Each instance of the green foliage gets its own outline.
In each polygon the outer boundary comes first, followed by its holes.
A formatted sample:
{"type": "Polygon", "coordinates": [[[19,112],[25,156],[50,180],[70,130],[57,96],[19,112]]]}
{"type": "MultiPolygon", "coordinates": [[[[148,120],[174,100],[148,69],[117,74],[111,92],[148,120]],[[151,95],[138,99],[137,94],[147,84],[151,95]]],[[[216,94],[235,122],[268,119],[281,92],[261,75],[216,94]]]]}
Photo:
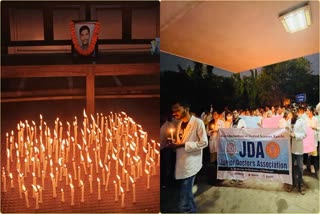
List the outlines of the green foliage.
{"type": "Polygon", "coordinates": [[[319,76],[312,75],[310,62],[304,58],[300,58],[263,67],[259,75],[257,69],[250,70],[250,76],[242,76],[238,73],[234,74],[230,77],[225,77],[214,75],[214,66],[204,66],[200,63],[195,63],[193,68],[189,67],[185,69],[178,65],[178,72],[172,71],[161,72],[161,105],[170,105],[170,102],[176,97],[186,97],[193,105],[193,111],[198,112],[208,109],[211,103],[216,109],[221,110],[226,106],[233,108],[254,108],[267,105],[281,105],[284,98],[289,98],[294,99],[295,95],[299,93],[306,93],[308,103],[313,105],[318,103],[319,85],[319,76]]]}

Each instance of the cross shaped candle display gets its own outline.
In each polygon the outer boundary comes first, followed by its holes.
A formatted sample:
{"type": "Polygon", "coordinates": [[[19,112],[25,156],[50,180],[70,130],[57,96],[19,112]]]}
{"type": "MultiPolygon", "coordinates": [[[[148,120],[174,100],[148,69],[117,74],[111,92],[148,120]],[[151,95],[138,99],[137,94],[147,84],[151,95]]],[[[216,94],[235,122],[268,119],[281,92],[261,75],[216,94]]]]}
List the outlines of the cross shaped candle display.
{"type": "Polygon", "coordinates": [[[111,112],[106,117],[102,113],[95,116],[88,117],[84,109],[83,114],[83,121],[79,123],[79,118],[75,117],[72,123],[56,118],[52,127],[44,121],[44,117],[40,114],[39,126],[35,121],[18,122],[16,132],[6,133],[6,157],[2,167],[2,191],[7,195],[9,184],[11,189],[19,194],[19,200],[23,200],[22,193],[24,193],[27,208],[41,210],[41,204],[50,203],[51,200],[59,200],[71,206],[88,202],[94,198],[104,202],[114,203],[114,200],[106,201],[106,196],[115,191],[116,199],[120,196],[122,200],[116,200],[120,208],[126,207],[124,198],[132,198],[132,207],[139,199],[138,195],[145,196],[138,191],[147,191],[151,189],[150,183],[151,177],[156,174],[155,165],[159,166],[160,158],[160,144],[148,138],[148,134],[143,130],[142,126],[138,124],[124,112],[116,113],[111,112]],[[91,191],[95,197],[85,197],[84,186],[89,187],[88,195],[91,191]],[[29,199],[37,202],[29,204],[29,199]],[[114,181],[114,185],[109,185],[110,181],[114,181]],[[57,188],[59,191],[59,197],[57,197],[57,188]],[[101,185],[105,186],[101,192],[101,185]],[[145,173],[142,173],[145,165],[145,173]],[[136,188],[137,185],[144,188],[136,188]],[[33,194],[27,193],[32,190],[33,194]],[[75,195],[82,195],[76,198],[75,195]]]}

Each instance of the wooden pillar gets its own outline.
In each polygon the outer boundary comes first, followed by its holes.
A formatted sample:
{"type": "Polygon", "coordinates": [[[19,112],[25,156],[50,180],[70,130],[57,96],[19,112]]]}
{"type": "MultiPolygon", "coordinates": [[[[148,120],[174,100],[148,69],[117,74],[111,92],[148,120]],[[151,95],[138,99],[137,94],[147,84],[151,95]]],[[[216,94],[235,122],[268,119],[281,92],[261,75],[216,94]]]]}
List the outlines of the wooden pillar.
{"type": "Polygon", "coordinates": [[[91,113],[93,116],[95,113],[95,73],[94,75],[95,70],[95,66],[90,67],[90,68],[86,77],[86,111],[89,118],[90,118],[91,113]]]}

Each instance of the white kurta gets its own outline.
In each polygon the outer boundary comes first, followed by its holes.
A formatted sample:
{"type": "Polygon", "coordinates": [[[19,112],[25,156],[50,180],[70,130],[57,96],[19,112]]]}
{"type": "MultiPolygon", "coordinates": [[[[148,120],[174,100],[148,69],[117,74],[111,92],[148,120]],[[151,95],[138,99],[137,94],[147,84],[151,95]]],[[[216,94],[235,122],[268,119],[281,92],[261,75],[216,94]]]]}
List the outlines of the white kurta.
{"type": "Polygon", "coordinates": [[[185,143],[185,146],[177,149],[176,151],[176,155],[175,178],[177,179],[182,179],[190,177],[194,175],[199,172],[202,167],[202,157],[203,151],[202,153],[203,148],[208,147],[208,142],[205,128],[204,124],[202,120],[195,117],[196,116],[191,116],[190,120],[185,129],[181,141],[180,140],[178,134],[180,131],[182,121],[179,122],[177,128],[177,143],[185,143]]]}

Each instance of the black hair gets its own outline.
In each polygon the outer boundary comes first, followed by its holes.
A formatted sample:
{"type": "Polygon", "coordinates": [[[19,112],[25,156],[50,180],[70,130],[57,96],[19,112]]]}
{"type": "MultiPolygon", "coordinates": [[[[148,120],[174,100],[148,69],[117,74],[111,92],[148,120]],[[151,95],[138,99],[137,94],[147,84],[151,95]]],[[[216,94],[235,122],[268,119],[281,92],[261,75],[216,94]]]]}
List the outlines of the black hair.
{"type": "Polygon", "coordinates": [[[81,26],[79,30],[79,33],[80,35],[83,30],[88,30],[89,34],[90,32],[90,28],[86,25],[82,25],[84,26],[81,26]]]}
{"type": "Polygon", "coordinates": [[[189,110],[191,106],[190,103],[185,99],[181,98],[177,98],[172,102],[171,106],[175,105],[176,104],[180,104],[180,106],[183,106],[185,108],[189,108],[189,110]]]}

